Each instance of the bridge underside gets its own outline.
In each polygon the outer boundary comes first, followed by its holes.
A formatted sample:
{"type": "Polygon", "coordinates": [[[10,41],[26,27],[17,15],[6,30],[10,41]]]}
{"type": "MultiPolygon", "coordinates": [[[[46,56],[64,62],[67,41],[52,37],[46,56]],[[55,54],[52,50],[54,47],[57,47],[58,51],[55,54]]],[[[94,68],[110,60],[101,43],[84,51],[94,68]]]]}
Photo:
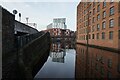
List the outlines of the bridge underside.
{"type": "Polygon", "coordinates": [[[20,36],[28,34],[28,33],[23,32],[19,32],[17,31],[15,35],[16,36],[20,36]]]}

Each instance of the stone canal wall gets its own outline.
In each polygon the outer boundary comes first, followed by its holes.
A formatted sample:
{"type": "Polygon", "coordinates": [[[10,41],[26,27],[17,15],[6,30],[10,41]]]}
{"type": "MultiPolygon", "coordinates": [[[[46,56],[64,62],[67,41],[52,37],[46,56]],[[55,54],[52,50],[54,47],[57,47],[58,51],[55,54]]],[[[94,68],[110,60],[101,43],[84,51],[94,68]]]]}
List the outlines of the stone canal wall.
{"type": "Polygon", "coordinates": [[[2,52],[4,57],[4,54],[11,52],[14,48],[14,24],[15,16],[3,8],[2,9],[2,52]]]}
{"type": "MultiPolygon", "coordinates": [[[[2,17],[2,25],[1,29],[2,43],[0,45],[2,46],[1,50],[2,48],[2,79],[5,80],[9,80],[7,79],[14,80],[14,78],[17,78],[17,80],[22,80],[21,77],[26,78],[27,74],[28,75],[27,73],[30,73],[30,69],[32,71],[31,76],[28,77],[33,77],[37,71],[36,68],[35,68],[36,66],[35,65],[41,61],[42,61],[44,57],[45,59],[44,55],[45,56],[48,54],[44,54],[48,51],[49,51],[49,44],[50,40],[49,42],[50,37],[48,33],[45,34],[41,36],[40,35],[37,37],[31,40],[28,40],[32,42],[27,42],[27,43],[18,53],[18,47],[16,39],[16,35],[17,37],[20,35],[16,34],[15,33],[15,16],[11,13],[5,9],[1,7],[0,13],[2,17]],[[26,75],[22,73],[26,72],[26,75]],[[22,67],[20,66],[24,65],[24,67],[22,67]],[[24,76],[20,75],[23,74],[24,76]],[[36,69],[36,72],[33,71],[35,71],[36,69]]],[[[36,30],[32,30],[36,32],[38,31],[36,30]]],[[[32,29],[34,28],[29,28],[32,29]]],[[[35,37],[34,34],[33,36],[35,37]]],[[[29,36],[29,33],[28,34],[29,36]]],[[[21,38],[21,35],[20,36],[21,38]]]]}
{"type": "Polygon", "coordinates": [[[36,67],[38,63],[42,61],[45,57],[46,54],[50,54],[49,53],[45,53],[49,50],[50,44],[50,35],[51,34],[47,33],[43,35],[34,40],[25,46],[18,52],[18,56],[19,60],[18,59],[19,66],[20,78],[22,75],[22,78],[25,78],[30,80],[30,79],[32,80],[37,72],[36,67]]]}

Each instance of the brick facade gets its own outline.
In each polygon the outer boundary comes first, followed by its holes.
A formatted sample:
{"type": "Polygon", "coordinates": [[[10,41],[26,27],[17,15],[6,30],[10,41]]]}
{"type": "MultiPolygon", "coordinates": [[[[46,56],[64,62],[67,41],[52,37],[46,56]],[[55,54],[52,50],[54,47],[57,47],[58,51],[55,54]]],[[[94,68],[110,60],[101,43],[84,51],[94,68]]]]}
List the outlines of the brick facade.
{"type": "Polygon", "coordinates": [[[119,37],[120,35],[119,31],[120,31],[120,2],[88,2],[90,3],[86,2],[80,2],[78,6],[77,7],[77,43],[82,43],[87,44],[87,35],[88,37],[88,44],[93,45],[101,46],[106,47],[117,49],[120,49],[120,41],[119,37]],[[87,32],[88,30],[88,34],[87,32]]]}
{"type": "Polygon", "coordinates": [[[51,28],[51,29],[44,30],[44,32],[49,32],[51,36],[75,36],[75,32],[68,29],[55,28],[51,28]]]}

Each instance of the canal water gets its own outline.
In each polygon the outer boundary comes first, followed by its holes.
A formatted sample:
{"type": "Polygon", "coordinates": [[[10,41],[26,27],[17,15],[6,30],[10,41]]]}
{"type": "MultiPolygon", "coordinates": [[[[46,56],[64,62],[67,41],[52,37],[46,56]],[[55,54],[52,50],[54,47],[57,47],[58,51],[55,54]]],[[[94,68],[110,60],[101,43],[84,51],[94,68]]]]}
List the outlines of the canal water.
{"type": "Polygon", "coordinates": [[[51,48],[48,59],[47,60],[39,71],[36,75],[34,79],[47,78],[78,78],[76,79],[81,78],[119,78],[120,76],[120,54],[115,52],[112,52],[100,49],[89,47],[84,46],[79,44],[75,45],[66,43],[62,44],[63,43],[52,43],[51,48]]]}

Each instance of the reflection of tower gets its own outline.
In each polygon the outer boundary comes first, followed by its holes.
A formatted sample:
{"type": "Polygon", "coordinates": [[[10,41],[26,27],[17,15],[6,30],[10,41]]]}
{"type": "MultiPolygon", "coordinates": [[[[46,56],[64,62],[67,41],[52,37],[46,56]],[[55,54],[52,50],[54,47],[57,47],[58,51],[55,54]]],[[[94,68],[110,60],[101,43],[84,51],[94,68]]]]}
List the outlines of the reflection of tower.
{"type": "Polygon", "coordinates": [[[26,21],[28,25],[28,19],[30,18],[26,17],[26,21]]]}
{"type": "Polygon", "coordinates": [[[21,21],[21,13],[19,13],[19,21],[21,21]]]}
{"type": "Polygon", "coordinates": [[[57,44],[53,43],[51,47],[52,47],[51,54],[50,52],[50,57],[51,57],[53,62],[57,62],[64,63],[64,58],[66,54],[65,50],[61,48],[61,44],[59,43],[55,43],[57,44]]]}

